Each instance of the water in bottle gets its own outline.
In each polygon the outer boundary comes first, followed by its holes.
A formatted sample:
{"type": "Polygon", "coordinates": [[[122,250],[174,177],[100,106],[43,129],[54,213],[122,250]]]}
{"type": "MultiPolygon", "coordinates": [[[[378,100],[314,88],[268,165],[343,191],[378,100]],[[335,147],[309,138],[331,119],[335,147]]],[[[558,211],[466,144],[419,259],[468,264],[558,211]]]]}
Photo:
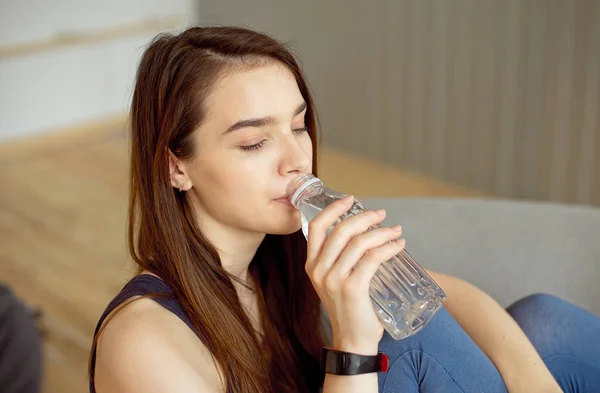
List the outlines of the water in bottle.
{"type": "MultiPolygon", "coordinates": [[[[395,339],[401,339],[414,334],[423,328],[441,307],[446,297],[445,293],[416,261],[411,256],[405,249],[380,266],[371,281],[369,293],[374,309],[387,332],[395,339]]],[[[303,235],[308,238],[308,224],[321,211],[327,206],[335,201],[343,198],[347,195],[325,187],[321,180],[310,174],[302,174],[288,188],[288,195],[291,202],[301,213],[303,235]]],[[[327,230],[328,237],[335,225],[348,218],[367,210],[359,201],[355,200],[354,205],[327,230]]],[[[381,226],[378,224],[368,229],[374,229],[381,226]]]]}

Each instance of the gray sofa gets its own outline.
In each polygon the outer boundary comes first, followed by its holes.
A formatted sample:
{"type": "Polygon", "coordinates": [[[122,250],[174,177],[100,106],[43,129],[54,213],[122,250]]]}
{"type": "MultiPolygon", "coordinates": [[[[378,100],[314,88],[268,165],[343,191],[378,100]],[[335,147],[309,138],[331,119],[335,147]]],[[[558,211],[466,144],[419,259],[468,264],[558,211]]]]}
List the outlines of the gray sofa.
{"type": "Polygon", "coordinates": [[[370,209],[385,208],[387,213],[384,225],[402,224],[408,251],[423,267],[462,278],[476,285],[487,292],[505,307],[521,297],[534,293],[551,293],[600,315],[600,208],[596,207],[497,199],[433,198],[363,198],[356,196],[370,209]]]}

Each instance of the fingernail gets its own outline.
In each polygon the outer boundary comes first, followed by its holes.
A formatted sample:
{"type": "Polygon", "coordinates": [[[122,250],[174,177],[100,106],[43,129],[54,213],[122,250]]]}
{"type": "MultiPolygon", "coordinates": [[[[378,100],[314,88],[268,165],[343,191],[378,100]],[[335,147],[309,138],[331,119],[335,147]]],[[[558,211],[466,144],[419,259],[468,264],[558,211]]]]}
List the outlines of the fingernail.
{"type": "Polygon", "coordinates": [[[353,195],[349,195],[343,198],[345,203],[350,203],[348,202],[354,201],[354,199],[353,195]]]}
{"type": "Polygon", "coordinates": [[[391,229],[396,232],[400,232],[402,229],[402,227],[400,225],[396,225],[391,228],[391,229]]]}
{"type": "Polygon", "coordinates": [[[381,216],[385,214],[385,210],[384,209],[380,209],[375,211],[377,215],[378,214],[380,216],[381,216]]]}

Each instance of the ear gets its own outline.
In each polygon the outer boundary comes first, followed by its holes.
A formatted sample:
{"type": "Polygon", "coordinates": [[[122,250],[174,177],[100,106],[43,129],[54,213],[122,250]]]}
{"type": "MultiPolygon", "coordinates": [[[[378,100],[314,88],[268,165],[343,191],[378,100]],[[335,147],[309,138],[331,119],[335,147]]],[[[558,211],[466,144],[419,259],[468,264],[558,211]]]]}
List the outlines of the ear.
{"type": "Polygon", "coordinates": [[[186,191],[192,188],[192,184],[191,180],[187,174],[185,164],[180,160],[172,153],[170,149],[167,149],[167,156],[169,167],[170,182],[172,186],[180,191],[186,191]]]}

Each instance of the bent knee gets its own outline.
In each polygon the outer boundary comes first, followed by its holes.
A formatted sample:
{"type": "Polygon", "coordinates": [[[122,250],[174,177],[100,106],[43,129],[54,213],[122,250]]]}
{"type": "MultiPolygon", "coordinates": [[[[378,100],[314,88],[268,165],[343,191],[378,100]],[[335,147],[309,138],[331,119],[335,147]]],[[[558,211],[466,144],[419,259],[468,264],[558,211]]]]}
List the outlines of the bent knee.
{"type": "Polygon", "coordinates": [[[554,307],[557,304],[562,303],[566,303],[566,301],[554,295],[549,294],[545,293],[535,293],[518,300],[509,306],[506,310],[513,310],[522,308],[529,309],[533,309],[544,308],[550,305],[554,307]]]}
{"type": "Polygon", "coordinates": [[[536,320],[538,323],[544,320],[551,321],[575,313],[578,307],[571,303],[557,296],[545,293],[536,293],[527,296],[510,305],[506,310],[519,324],[528,322],[528,320],[536,320]]]}
{"type": "Polygon", "coordinates": [[[542,357],[550,355],[567,344],[569,332],[573,329],[568,325],[575,322],[573,319],[577,318],[577,308],[570,303],[556,296],[548,294],[538,293],[526,297],[516,302],[507,308],[507,312],[511,315],[535,347],[538,352],[542,357]]]}
{"type": "Polygon", "coordinates": [[[566,301],[554,295],[543,293],[536,293],[523,298],[510,305],[506,310],[518,323],[525,331],[532,325],[540,325],[560,313],[559,311],[569,305],[566,301]]]}

